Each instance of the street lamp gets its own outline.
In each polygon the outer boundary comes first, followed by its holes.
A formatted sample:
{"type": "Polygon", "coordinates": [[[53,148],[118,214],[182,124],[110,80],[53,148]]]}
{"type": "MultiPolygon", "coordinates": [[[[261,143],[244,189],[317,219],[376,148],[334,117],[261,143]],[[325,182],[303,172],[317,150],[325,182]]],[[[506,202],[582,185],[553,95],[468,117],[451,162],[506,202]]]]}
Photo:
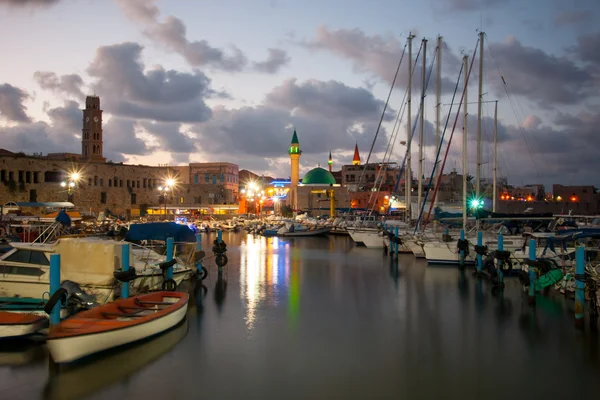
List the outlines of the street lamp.
{"type": "Polygon", "coordinates": [[[164,207],[164,211],[165,217],[166,219],[167,211],[167,195],[176,185],[176,180],[173,178],[168,178],[164,180],[166,181],[164,186],[158,186],[157,190],[160,192],[163,199],[164,207]]]}
{"type": "Polygon", "coordinates": [[[77,185],[82,178],[80,172],[74,171],[75,172],[71,172],[67,175],[67,179],[61,182],[60,185],[61,187],[66,188],[67,194],[68,194],[67,201],[70,201],[71,196],[77,185]]]}

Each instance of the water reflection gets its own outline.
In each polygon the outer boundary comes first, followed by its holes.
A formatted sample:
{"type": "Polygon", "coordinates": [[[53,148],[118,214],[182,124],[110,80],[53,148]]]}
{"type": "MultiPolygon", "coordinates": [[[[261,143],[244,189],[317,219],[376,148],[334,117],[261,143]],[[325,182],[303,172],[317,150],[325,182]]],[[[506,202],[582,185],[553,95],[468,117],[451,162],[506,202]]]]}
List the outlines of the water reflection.
{"type": "Polygon", "coordinates": [[[157,337],[125,348],[116,349],[71,365],[62,366],[52,369],[44,390],[43,398],[47,400],[78,400],[90,395],[141,370],[170,350],[184,338],[188,331],[188,321],[184,321],[172,329],[157,337]]]}
{"type": "Polygon", "coordinates": [[[214,290],[214,298],[219,314],[222,313],[223,305],[225,299],[227,287],[227,281],[223,277],[223,267],[218,267],[217,281],[214,290]]]}

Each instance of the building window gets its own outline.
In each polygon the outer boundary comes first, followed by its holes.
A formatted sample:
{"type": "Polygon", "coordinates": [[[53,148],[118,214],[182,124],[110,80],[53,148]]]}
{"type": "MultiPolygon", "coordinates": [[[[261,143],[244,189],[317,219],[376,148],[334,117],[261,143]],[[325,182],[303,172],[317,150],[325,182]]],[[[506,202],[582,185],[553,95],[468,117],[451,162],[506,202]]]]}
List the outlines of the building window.
{"type": "Polygon", "coordinates": [[[109,180],[108,182],[108,186],[111,187],[112,187],[112,180],[109,180]]]}
{"type": "Polygon", "coordinates": [[[26,171],[25,178],[26,183],[31,183],[32,173],[30,171],[26,171]]]}
{"type": "Polygon", "coordinates": [[[93,180],[92,182],[92,178],[88,178],[88,185],[91,186],[92,186],[93,180]]]}
{"type": "Polygon", "coordinates": [[[131,186],[130,181],[131,180],[126,180],[127,189],[128,188],[131,186]]]}
{"type": "Polygon", "coordinates": [[[123,180],[119,180],[119,187],[123,187],[123,180]]]}
{"type": "Polygon", "coordinates": [[[94,176],[94,186],[98,186],[98,177],[96,176],[94,176]]]}
{"type": "Polygon", "coordinates": [[[136,193],[131,193],[131,204],[134,205],[136,204],[137,200],[137,198],[136,193]]]}
{"type": "Polygon", "coordinates": [[[199,178],[197,174],[195,175],[194,176],[194,183],[197,184],[199,183],[199,178]]]}
{"type": "Polygon", "coordinates": [[[7,175],[6,170],[0,170],[0,180],[1,182],[5,182],[7,179],[7,175]]]}
{"type": "Polygon", "coordinates": [[[100,195],[100,200],[101,204],[106,204],[107,200],[106,192],[101,192],[100,195]]]}
{"type": "Polygon", "coordinates": [[[205,182],[208,183],[210,182],[210,176],[211,175],[207,174],[205,176],[205,182]]]}
{"type": "Polygon", "coordinates": [[[184,197],[180,197],[180,204],[184,204],[185,200],[184,197]]]}
{"type": "Polygon", "coordinates": [[[103,186],[103,178],[100,178],[100,186],[103,186]]]}
{"type": "Polygon", "coordinates": [[[35,189],[31,189],[29,192],[29,201],[32,202],[37,202],[37,191],[35,189]]]}
{"type": "MultiPolygon", "coordinates": [[[[58,183],[62,181],[62,173],[58,171],[46,171],[44,175],[45,179],[45,182],[56,183],[58,183]]],[[[10,176],[9,175],[9,180],[12,180],[10,176]]]]}
{"type": "Polygon", "coordinates": [[[144,178],[143,181],[143,188],[147,188],[147,178],[144,178]]]}
{"type": "Polygon", "coordinates": [[[224,184],[225,180],[224,174],[220,174],[220,180],[222,184],[223,182],[224,184]]]}
{"type": "Polygon", "coordinates": [[[119,178],[115,177],[113,179],[113,186],[116,187],[118,186],[118,179],[119,178]]]}

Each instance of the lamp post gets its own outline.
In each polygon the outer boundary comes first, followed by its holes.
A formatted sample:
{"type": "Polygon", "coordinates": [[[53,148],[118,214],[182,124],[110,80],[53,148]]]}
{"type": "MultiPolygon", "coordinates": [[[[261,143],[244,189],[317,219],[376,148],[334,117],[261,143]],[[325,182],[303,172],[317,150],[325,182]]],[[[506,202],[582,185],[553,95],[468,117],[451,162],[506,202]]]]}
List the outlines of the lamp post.
{"type": "Polygon", "coordinates": [[[60,185],[62,188],[66,188],[67,196],[67,201],[71,201],[71,196],[73,193],[78,184],[81,179],[82,178],[80,173],[75,171],[76,172],[70,172],[67,177],[67,179],[61,182],[60,185]]]}
{"type": "Polygon", "coordinates": [[[161,195],[163,199],[164,207],[164,214],[166,219],[167,211],[167,194],[175,187],[176,183],[175,179],[171,178],[166,178],[164,186],[160,186],[157,188],[160,193],[161,191],[161,195]]]}

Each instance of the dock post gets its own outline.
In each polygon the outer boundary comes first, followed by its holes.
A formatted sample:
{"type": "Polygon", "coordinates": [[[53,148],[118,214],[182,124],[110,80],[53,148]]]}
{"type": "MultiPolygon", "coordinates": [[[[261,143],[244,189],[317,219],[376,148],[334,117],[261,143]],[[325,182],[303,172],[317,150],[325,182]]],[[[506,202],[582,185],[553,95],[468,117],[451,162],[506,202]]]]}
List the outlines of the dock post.
{"type": "MultiPolygon", "coordinates": [[[[50,257],[50,298],[60,287],[61,274],[60,269],[61,259],[59,254],[52,254],[50,257]]],[[[52,325],[57,325],[60,321],[60,309],[61,305],[59,300],[52,310],[50,314],[50,321],[52,325]]]]}
{"type": "MultiPolygon", "coordinates": [[[[529,277],[529,292],[528,303],[531,305],[535,304],[535,289],[537,277],[536,271],[533,267],[529,267],[528,273],[529,277]]],[[[536,240],[531,238],[529,245],[529,259],[535,262],[536,258],[536,240]]]]}
{"type": "MultiPolygon", "coordinates": [[[[174,238],[170,237],[168,238],[167,239],[167,246],[166,261],[171,261],[174,257],[174,238]]],[[[167,269],[166,276],[167,280],[173,279],[173,268],[172,266],[167,269]]]]}
{"type": "MultiPolygon", "coordinates": [[[[504,286],[503,279],[504,278],[503,274],[504,262],[499,260],[498,259],[498,264],[499,264],[497,269],[498,275],[498,284],[502,287],[504,286]]],[[[498,250],[500,251],[504,251],[504,238],[502,234],[501,233],[498,237],[498,250]]]]}
{"type": "MultiPolygon", "coordinates": [[[[394,247],[395,251],[395,255],[396,259],[398,259],[399,249],[399,243],[395,241],[395,245],[394,247]]],[[[399,237],[399,227],[396,226],[394,231],[394,236],[396,239],[396,241],[399,237]]]]}
{"type": "MultiPolygon", "coordinates": [[[[202,235],[201,233],[197,233],[195,236],[196,240],[196,251],[201,251],[202,249],[202,235]]],[[[196,266],[198,274],[201,274],[202,270],[202,260],[200,260],[196,266]]]]}
{"type": "MultiPolygon", "coordinates": [[[[122,265],[122,271],[128,271],[130,267],[130,244],[122,244],[122,259],[121,257],[122,265]]],[[[129,292],[130,286],[129,282],[121,282],[121,298],[125,299],[129,297],[129,292]]]]}
{"type": "MultiPolygon", "coordinates": [[[[477,272],[479,276],[482,272],[482,267],[483,263],[482,256],[481,254],[477,254],[477,272]]],[[[479,231],[478,233],[477,231],[477,245],[479,246],[483,246],[483,233],[479,231]]]]}
{"type": "Polygon", "coordinates": [[[585,246],[578,246],[576,249],[576,258],[575,281],[576,285],[575,292],[575,326],[581,329],[584,325],[584,316],[585,294],[585,246]]]}
{"type": "Polygon", "coordinates": [[[219,229],[217,232],[217,238],[219,243],[223,242],[222,241],[222,230],[219,229]]]}
{"type": "MultiPolygon", "coordinates": [[[[460,250],[460,269],[464,269],[465,267],[465,252],[464,250],[460,250]]],[[[465,233],[464,229],[461,229],[460,232],[460,239],[461,241],[465,240],[465,233]]],[[[447,228],[446,231],[447,233],[447,228]]]]}

